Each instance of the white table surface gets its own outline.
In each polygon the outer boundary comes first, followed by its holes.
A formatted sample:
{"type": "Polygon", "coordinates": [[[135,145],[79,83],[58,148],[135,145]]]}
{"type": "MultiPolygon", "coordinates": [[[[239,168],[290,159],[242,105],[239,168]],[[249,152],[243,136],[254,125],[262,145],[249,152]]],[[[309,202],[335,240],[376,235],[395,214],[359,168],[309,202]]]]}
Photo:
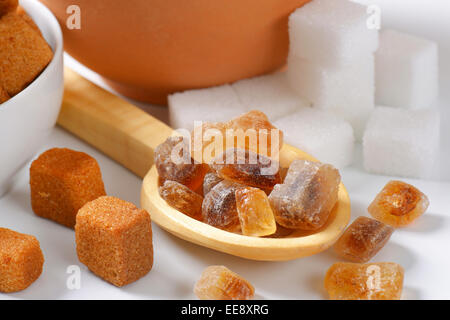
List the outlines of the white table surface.
{"type": "MultiPolygon", "coordinates": [[[[176,238],[153,224],[154,266],[150,273],[138,281],[123,288],[117,288],[95,276],[77,260],[75,248],[74,232],[53,222],[34,216],[30,206],[28,164],[17,175],[15,183],[11,189],[0,201],[0,226],[35,235],[40,242],[45,258],[44,271],[40,278],[26,290],[11,294],[0,294],[1,299],[195,299],[191,289],[204,268],[213,264],[223,264],[248,279],[256,287],[257,299],[322,299],[327,297],[323,287],[323,277],[329,266],[339,260],[331,250],[310,257],[287,262],[259,262],[242,259],[201,247],[176,238]],[[65,284],[69,276],[66,272],[69,265],[78,265],[81,269],[81,289],[69,290],[65,284]]],[[[389,261],[400,263],[405,269],[404,299],[450,299],[450,259],[449,255],[450,235],[450,171],[447,164],[450,159],[450,64],[450,4],[447,0],[370,0],[359,2],[380,4],[383,15],[383,26],[394,27],[436,40],[440,43],[441,69],[442,152],[441,160],[442,164],[435,180],[424,180],[402,179],[416,186],[429,196],[431,204],[428,211],[410,227],[396,230],[388,244],[372,261],[376,262],[389,261]]],[[[139,204],[141,180],[119,165],[77,138],[59,128],[55,128],[41,152],[51,147],[66,147],[86,152],[96,158],[100,165],[108,194],[139,204]]],[[[367,214],[367,205],[391,177],[369,175],[362,170],[360,148],[358,148],[357,163],[341,172],[352,201],[352,218],[367,214]]],[[[100,77],[79,65],[69,57],[65,62],[87,77],[103,86],[100,77]]],[[[139,104],[143,108],[163,121],[167,121],[167,109],[162,107],[139,104]]]]}

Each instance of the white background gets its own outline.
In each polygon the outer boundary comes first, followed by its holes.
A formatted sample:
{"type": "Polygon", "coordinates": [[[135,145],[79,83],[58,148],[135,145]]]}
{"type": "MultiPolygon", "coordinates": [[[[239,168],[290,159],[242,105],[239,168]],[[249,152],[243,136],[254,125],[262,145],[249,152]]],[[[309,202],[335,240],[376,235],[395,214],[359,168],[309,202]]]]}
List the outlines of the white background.
{"type": "MultiPolygon", "coordinates": [[[[153,224],[155,263],[152,271],[142,279],[123,288],[117,288],[95,276],[80,264],[76,256],[74,234],[72,230],[35,216],[30,207],[27,164],[18,175],[13,187],[0,202],[0,226],[35,235],[39,239],[45,258],[44,272],[38,280],[25,291],[11,294],[0,294],[0,299],[30,298],[39,299],[195,299],[191,289],[204,268],[212,264],[223,264],[248,279],[256,287],[257,299],[322,299],[327,297],[323,287],[323,277],[329,266],[339,260],[330,250],[314,256],[287,262],[255,262],[220,253],[185,242],[163,231],[153,224]],[[79,265],[81,269],[81,290],[68,290],[66,286],[68,265],[79,265]]],[[[442,112],[442,146],[441,167],[435,180],[427,181],[403,179],[416,186],[429,196],[431,204],[428,211],[410,227],[395,231],[389,243],[372,261],[376,262],[389,261],[400,263],[405,269],[404,299],[450,299],[450,259],[449,255],[450,231],[450,125],[450,2],[446,0],[372,0],[363,2],[367,4],[379,4],[382,10],[382,27],[393,27],[438,41],[440,46],[441,68],[441,100],[439,104],[442,112]]],[[[141,180],[127,170],[60,128],[56,128],[41,151],[54,147],[66,147],[86,152],[97,159],[101,167],[108,194],[139,204],[141,180]]],[[[358,147],[357,163],[342,171],[343,181],[348,189],[352,202],[352,218],[367,214],[366,208],[376,194],[390,178],[366,174],[362,169],[360,151],[358,147]]],[[[167,121],[167,108],[138,104],[153,115],[167,121]]],[[[70,58],[65,61],[92,80],[101,84],[100,77],[79,66],[70,58]]]]}

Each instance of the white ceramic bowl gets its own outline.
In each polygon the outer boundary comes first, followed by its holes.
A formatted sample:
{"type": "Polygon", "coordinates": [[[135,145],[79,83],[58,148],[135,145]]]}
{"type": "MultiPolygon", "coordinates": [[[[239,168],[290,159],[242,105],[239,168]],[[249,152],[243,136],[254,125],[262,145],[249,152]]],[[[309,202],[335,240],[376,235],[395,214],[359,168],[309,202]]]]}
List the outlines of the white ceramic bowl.
{"type": "Polygon", "coordinates": [[[31,158],[42,144],[54,126],[61,106],[63,91],[63,43],[61,29],[55,17],[46,7],[36,0],[21,0],[20,3],[39,27],[43,35],[53,50],[55,56],[46,68],[28,87],[6,102],[0,105],[0,198],[5,192],[9,186],[15,173],[31,158]]]}

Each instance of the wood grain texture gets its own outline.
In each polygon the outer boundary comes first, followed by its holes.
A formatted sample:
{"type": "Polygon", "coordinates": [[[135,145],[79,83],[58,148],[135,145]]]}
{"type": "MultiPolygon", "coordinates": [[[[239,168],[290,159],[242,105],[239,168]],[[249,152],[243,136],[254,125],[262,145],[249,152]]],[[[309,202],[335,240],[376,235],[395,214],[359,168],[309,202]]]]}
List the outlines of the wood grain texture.
{"type": "Polygon", "coordinates": [[[65,68],[65,89],[62,107],[58,120],[59,125],[95,147],[130,170],[138,176],[143,178],[150,169],[153,163],[153,150],[168,137],[174,131],[166,125],[135,106],[88,81],[70,69],[65,68]]]}

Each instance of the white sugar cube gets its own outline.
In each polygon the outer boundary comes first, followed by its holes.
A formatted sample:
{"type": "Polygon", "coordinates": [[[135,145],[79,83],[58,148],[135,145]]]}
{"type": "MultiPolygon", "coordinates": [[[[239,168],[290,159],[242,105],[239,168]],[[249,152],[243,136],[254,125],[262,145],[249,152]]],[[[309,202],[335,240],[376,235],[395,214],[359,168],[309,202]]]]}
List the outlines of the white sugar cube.
{"type": "Polygon", "coordinates": [[[361,141],[365,125],[374,107],[375,85],[375,75],[374,56],[372,54],[367,57],[356,59],[350,64],[342,68],[327,68],[304,59],[290,56],[288,62],[288,78],[291,86],[297,94],[313,105],[314,107],[332,112],[342,117],[346,120],[353,126],[356,139],[361,141]]]}
{"type": "Polygon", "coordinates": [[[182,129],[192,130],[194,126],[194,121],[221,122],[227,121],[246,112],[246,108],[241,103],[236,93],[230,85],[224,85],[205,89],[191,90],[173,94],[168,97],[170,125],[175,129],[182,129]]]}
{"type": "Polygon", "coordinates": [[[278,72],[278,73],[242,80],[231,85],[237,94],[242,104],[249,110],[257,109],[265,113],[271,121],[275,120],[286,115],[294,112],[299,108],[306,105],[298,95],[291,89],[287,80],[286,73],[282,72],[278,72]]]}
{"type": "Polygon", "coordinates": [[[416,109],[419,108],[429,107],[437,100],[439,88],[438,63],[438,45],[434,42],[392,30],[386,30],[381,33],[380,40],[380,46],[376,53],[376,100],[377,104],[416,109]]]}
{"type": "Polygon", "coordinates": [[[397,108],[377,107],[369,120],[363,140],[363,152],[365,169],[370,172],[387,175],[421,178],[429,178],[432,174],[439,152],[440,120],[438,111],[434,109],[410,110],[397,108]]]}
{"type": "Polygon", "coordinates": [[[349,63],[353,58],[372,53],[378,48],[378,30],[368,27],[367,22],[370,16],[367,12],[366,6],[345,0],[314,0],[295,11],[289,18],[290,55],[310,60],[327,67],[340,65],[343,63],[349,63]]]}
{"type": "Polygon", "coordinates": [[[275,121],[274,125],[283,131],[286,143],[290,144],[312,155],[322,162],[331,164],[339,168],[343,168],[352,163],[354,151],[354,139],[353,130],[349,123],[342,119],[334,115],[321,110],[310,108],[303,108],[295,113],[275,121]]]}

